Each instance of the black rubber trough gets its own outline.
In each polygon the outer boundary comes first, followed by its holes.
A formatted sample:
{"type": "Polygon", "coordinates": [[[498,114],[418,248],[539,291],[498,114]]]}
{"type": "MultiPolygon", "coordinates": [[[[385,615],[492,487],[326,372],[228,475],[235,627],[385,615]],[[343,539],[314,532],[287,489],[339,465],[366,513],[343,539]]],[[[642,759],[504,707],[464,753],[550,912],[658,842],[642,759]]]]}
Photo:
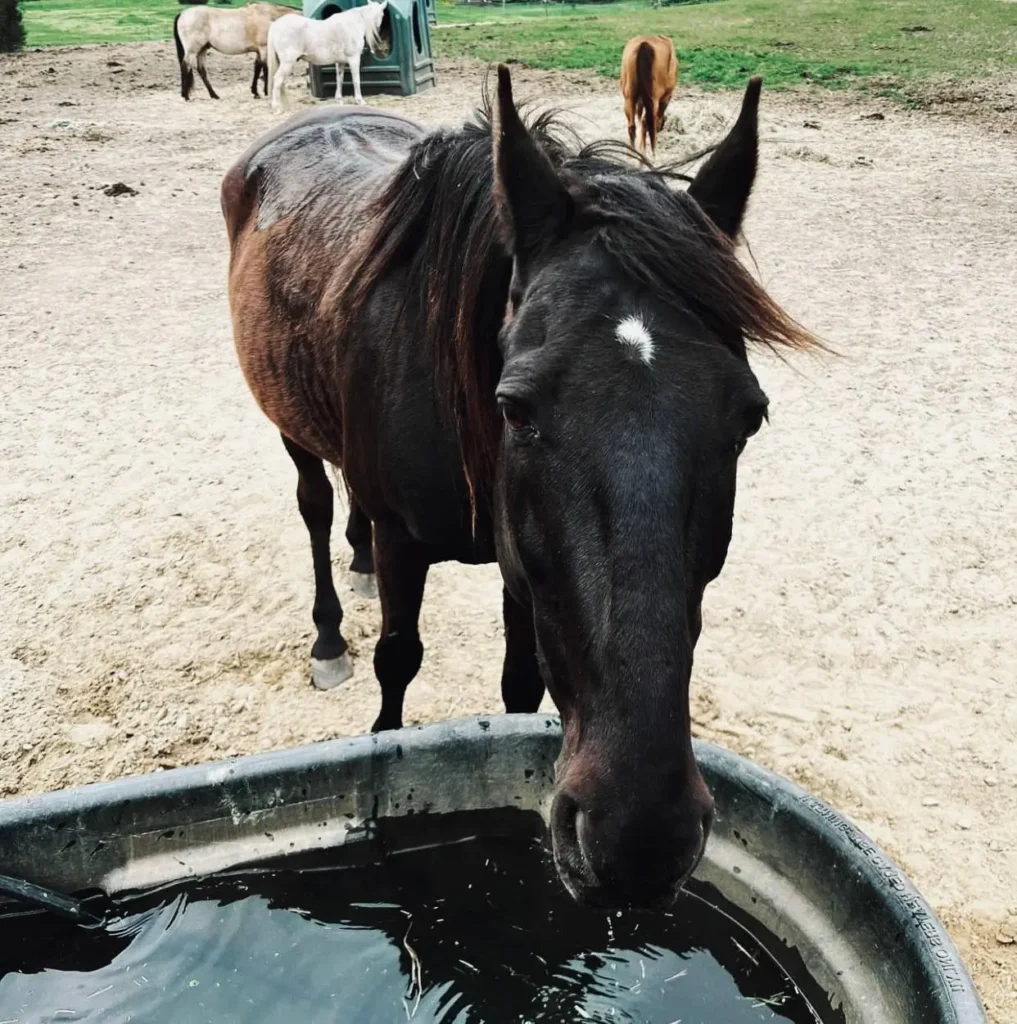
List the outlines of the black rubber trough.
{"type": "MultiPolygon", "coordinates": [[[[471,719],[323,743],[0,803],[0,873],[68,894],[98,888],[110,895],[336,846],[369,836],[375,821],[400,815],[509,808],[546,811],[562,734],[556,717],[536,715],[471,719]]],[[[848,1024],[985,1024],[985,1014],[959,954],[934,913],[894,863],[843,816],[784,779],[716,746],[697,742],[696,755],[717,802],[716,823],[696,878],[716,888],[724,899],[771,934],[804,968],[848,1024]]]]}

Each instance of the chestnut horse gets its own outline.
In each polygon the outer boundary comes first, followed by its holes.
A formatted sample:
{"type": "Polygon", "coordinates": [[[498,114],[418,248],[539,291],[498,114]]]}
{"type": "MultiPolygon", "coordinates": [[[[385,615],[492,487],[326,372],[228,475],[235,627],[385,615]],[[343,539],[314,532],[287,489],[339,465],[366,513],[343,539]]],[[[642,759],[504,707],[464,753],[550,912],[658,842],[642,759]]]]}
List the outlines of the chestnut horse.
{"type": "Polygon", "coordinates": [[[401,727],[405,690],[422,663],[418,618],[429,567],[439,561],[500,564],[506,648],[501,687],[507,712],[536,712],[546,685],[562,715],[564,737],[551,816],[554,857],[562,880],[575,897],[611,904],[651,905],[672,897],[700,860],[714,804],[692,756],[688,688],[704,587],[722,571],[732,528],[737,458],[766,415],[767,401],[747,361],[747,343],[806,348],[814,339],[781,310],[737,259],[734,247],[756,172],[759,78],[749,84],[738,121],[685,191],[671,187],[674,174],[634,167],[616,142],[583,148],[548,114],[525,125],[513,101],[509,70],[500,66],[497,99],[462,128],[429,130],[389,111],[333,106],[296,117],[256,142],[223,179],[221,198],[230,244],[229,292],[238,360],[256,401],[279,430],[298,472],[297,501],[310,535],[315,581],[312,678],[329,682],[347,675],[351,665],[329,558],[334,496],[323,463],[340,466],[352,499],[364,563],[368,518],[384,622],[373,656],[382,699],[375,730],[401,727]]]}
{"type": "Polygon", "coordinates": [[[638,121],[639,131],[638,150],[645,154],[647,140],[654,155],[657,134],[664,128],[665,112],[678,82],[678,63],[672,42],[667,36],[639,36],[629,40],[623,51],[620,81],[620,90],[623,95],[630,145],[636,146],[636,127],[638,121]]]}

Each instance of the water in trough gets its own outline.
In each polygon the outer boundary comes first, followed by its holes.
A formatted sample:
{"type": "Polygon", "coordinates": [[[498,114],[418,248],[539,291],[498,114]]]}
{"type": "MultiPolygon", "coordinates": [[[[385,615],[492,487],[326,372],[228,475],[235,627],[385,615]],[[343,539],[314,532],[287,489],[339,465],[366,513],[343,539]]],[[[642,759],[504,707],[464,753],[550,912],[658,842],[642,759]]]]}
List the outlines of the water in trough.
{"type": "Polygon", "coordinates": [[[226,1024],[325,1024],[574,1024],[583,1020],[619,1024],[813,1024],[836,1019],[800,974],[794,980],[773,956],[764,936],[734,920],[702,890],[683,895],[670,913],[603,912],[574,905],[558,881],[539,837],[539,818],[514,814],[443,816],[441,828],[413,817],[328,856],[204,879],[119,899],[105,929],[89,930],[37,913],[0,917],[0,1021],[101,1021],[105,1024],[226,1024]]]}

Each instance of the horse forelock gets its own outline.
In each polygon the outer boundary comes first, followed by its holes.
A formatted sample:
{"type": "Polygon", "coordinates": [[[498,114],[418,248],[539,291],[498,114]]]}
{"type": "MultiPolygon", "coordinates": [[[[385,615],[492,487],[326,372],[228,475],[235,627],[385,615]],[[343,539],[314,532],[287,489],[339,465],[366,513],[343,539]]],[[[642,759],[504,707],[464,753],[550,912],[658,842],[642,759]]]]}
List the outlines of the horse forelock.
{"type": "Polygon", "coordinates": [[[687,191],[673,188],[675,181],[689,179],[674,166],[653,169],[620,163],[617,156],[623,147],[596,142],[565,163],[562,174],[574,178],[579,203],[597,211],[592,226],[599,244],[613,257],[619,272],[681,315],[692,314],[723,343],[743,354],[745,341],[772,348],[807,349],[821,345],[817,339],[794,320],[770,297],[738,258],[734,245],[711,221],[687,191]]]}

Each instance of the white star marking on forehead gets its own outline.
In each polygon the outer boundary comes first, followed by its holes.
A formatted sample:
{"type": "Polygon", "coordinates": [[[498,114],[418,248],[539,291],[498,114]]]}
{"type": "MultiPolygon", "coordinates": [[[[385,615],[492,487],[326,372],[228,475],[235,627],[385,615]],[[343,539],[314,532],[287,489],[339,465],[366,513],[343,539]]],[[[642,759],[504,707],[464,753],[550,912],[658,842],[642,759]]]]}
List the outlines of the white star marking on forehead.
{"type": "Polygon", "coordinates": [[[621,343],[632,347],[645,364],[651,365],[654,354],[654,344],[652,336],[641,318],[636,315],[630,315],[619,322],[616,328],[616,336],[621,343]]]}

